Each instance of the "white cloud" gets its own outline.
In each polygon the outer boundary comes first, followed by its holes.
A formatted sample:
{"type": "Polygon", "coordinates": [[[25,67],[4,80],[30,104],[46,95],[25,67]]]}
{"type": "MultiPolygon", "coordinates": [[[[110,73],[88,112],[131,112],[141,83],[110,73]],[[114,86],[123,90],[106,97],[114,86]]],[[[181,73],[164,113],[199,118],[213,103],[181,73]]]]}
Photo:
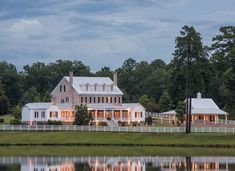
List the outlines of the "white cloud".
{"type": "Polygon", "coordinates": [[[8,31],[13,32],[20,32],[31,31],[29,32],[33,31],[40,29],[42,26],[42,24],[36,19],[22,19],[14,23],[9,27],[8,31]]]}

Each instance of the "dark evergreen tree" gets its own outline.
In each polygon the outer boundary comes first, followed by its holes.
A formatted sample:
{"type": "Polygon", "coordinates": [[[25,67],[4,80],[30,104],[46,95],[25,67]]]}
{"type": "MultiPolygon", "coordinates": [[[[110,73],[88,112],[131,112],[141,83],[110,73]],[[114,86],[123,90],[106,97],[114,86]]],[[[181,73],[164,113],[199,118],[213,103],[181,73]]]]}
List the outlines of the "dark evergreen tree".
{"type": "Polygon", "coordinates": [[[81,106],[76,106],[75,109],[75,116],[74,125],[88,125],[93,118],[92,117],[90,113],[88,113],[87,106],[85,105],[79,105],[81,106]]]}

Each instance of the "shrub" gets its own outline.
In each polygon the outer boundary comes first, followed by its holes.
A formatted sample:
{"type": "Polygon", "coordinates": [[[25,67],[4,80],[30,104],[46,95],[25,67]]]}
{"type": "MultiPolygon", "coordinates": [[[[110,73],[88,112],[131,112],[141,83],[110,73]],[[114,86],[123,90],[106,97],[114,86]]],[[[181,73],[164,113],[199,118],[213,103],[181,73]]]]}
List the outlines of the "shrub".
{"type": "Polygon", "coordinates": [[[15,119],[15,118],[11,120],[10,119],[10,124],[13,125],[17,125],[21,124],[20,120],[19,119],[15,119]]]}
{"type": "Polygon", "coordinates": [[[132,126],[137,126],[137,124],[138,123],[134,122],[133,121],[132,126]]]}
{"type": "Polygon", "coordinates": [[[105,122],[101,122],[100,125],[102,126],[106,126],[109,125],[105,122]]]}
{"type": "Polygon", "coordinates": [[[3,123],[4,122],[4,118],[0,118],[0,123],[3,123]]]}
{"type": "Polygon", "coordinates": [[[63,122],[59,121],[48,120],[47,124],[50,125],[62,125],[62,123],[63,122]]]}

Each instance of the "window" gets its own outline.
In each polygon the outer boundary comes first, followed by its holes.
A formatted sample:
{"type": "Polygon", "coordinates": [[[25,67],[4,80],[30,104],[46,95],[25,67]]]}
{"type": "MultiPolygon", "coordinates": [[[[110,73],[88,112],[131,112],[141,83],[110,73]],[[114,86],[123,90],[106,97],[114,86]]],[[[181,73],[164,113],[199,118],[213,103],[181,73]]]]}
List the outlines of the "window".
{"type": "Polygon", "coordinates": [[[143,116],[142,111],[141,113],[141,119],[143,116]]]}
{"type": "Polygon", "coordinates": [[[66,97],[66,102],[69,102],[69,97],[66,97]]]}
{"type": "Polygon", "coordinates": [[[61,99],[61,103],[64,103],[64,99],[61,99]]]}
{"type": "Polygon", "coordinates": [[[106,97],[106,103],[108,103],[109,99],[110,98],[106,97]]]}
{"type": "Polygon", "coordinates": [[[112,97],[110,97],[110,103],[112,103],[112,97]]]}
{"type": "Polygon", "coordinates": [[[96,97],[93,98],[93,103],[96,103],[96,97]]]}
{"type": "Polygon", "coordinates": [[[64,84],[64,92],[66,92],[66,86],[64,84]]]}
{"type": "Polygon", "coordinates": [[[100,103],[100,97],[98,97],[98,103],[100,103]]]}
{"type": "Polygon", "coordinates": [[[50,118],[54,117],[58,118],[58,112],[56,111],[51,111],[50,114],[50,118]]]}
{"type": "Polygon", "coordinates": [[[60,92],[62,92],[62,85],[60,85],[60,92]]]}
{"type": "Polygon", "coordinates": [[[118,103],[121,103],[121,97],[118,98],[118,103]]]}
{"type": "Polygon", "coordinates": [[[81,103],[83,103],[83,97],[81,97],[81,103]]]}
{"type": "Polygon", "coordinates": [[[85,103],[87,103],[87,97],[85,97],[85,103]]]}
{"type": "Polygon", "coordinates": [[[37,118],[39,117],[39,114],[38,116],[39,112],[34,112],[34,117],[37,118]]]}
{"type": "Polygon", "coordinates": [[[135,112],[135,118],[137,118],[137,112],[135,112]]]}
{"type": "Polygon", "coordinates": [[[45,118],[45,111],[42,111],[41,114],[41,118],[45,118]]]}
{"type": "Polygon", "coordinates": [[[118,102],[117,101],[117,98],[115,96],[114,98],[114,103],[118,102]]]}
{"type": "Polygon", "coordinates": [[[102,97],[102,103],[104,103],[104,97],[102,97]]]}
{"type": "Polygon", "coordinates": [[[90,99],[90,103],[92,103],[92,97],[88,98],[90,99]]]}

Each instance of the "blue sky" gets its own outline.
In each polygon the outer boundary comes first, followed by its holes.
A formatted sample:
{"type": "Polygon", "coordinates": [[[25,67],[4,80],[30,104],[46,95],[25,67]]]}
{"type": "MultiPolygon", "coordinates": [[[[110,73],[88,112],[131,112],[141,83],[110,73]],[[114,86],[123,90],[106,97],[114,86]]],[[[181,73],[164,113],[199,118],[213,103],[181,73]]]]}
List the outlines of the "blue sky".
{"type": "Polygon", "coordinates": [[[161,58],[168,63],[172,58],[172,54],[174,50],[175,37],[178,36],[183,25],[193,25],[201,34],[206,45],[210,45],[212,37],[218,34],[218,30],[221,26],[228,25],[235,25],[235,0],[130,0],[45,0],[0,0],[0,61],[4,60],[14,64],[20,69],[27,64],[31,64],[38,61],[48,63],[53,62],[58,59],[80,60],[85,64],[90,66],[93,71],[99,70],[102,66],[110,66],[113,70],[120,66],[124,60],[130,57],[138,61],[144,60],[151,61],[157,58],[161,58]]]}

